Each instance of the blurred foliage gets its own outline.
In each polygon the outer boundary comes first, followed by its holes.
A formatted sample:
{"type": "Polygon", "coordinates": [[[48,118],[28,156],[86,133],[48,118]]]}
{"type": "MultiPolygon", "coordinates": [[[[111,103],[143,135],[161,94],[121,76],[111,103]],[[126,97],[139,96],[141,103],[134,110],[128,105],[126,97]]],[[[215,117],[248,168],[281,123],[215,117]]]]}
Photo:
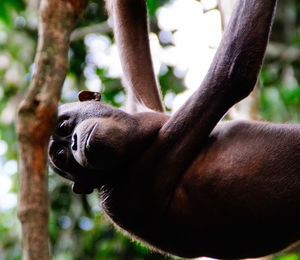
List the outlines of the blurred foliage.
{"type": "Polygon", "coordinates": [[[300,61],[299,57],[300,45],[300,6],[298,0],[290,0],[286,1],[278,1],[277,13],[271,37],[271,41],[285,45],[288,48],[294,47],[298,54],[294,53],[294,59],[285,59],[283,54],[275,57],[271,57],[267,56],[260,77],[263,87],[261,90],[261,111],[263,118],[269,121],[280,122],[293,122],[295,123],[300,121],[299,111],[300,105],[300,61]]]}
{"type": "Polygon", "coordinates": [[[13,15],[11,15],[12,10],[17,11],[18,11],[24,10],[25,6],[25,4],[23,1],[17,0],[3,0],[1,1],[0,18],[6,25],[11,27],[14,21],[14,19],[13,15]]]}
{"type": "MultiPolygon", "coordinates": [[[[3,200],[15,200],[18,189],[17,172],[16,166],[17,152],[14,120],[17,106],[20,102],[27,88],[31,78],[33,69],[33,62],[37,40],[37,0],[22,1],[18,0],[1,0],[0,17],[0,183],[3,179],[1,175],[9,179],[9,190],[0,202],[0,260],[5,259],[13,260],[21,258],[20,227],[17,218],[17,207],[1,207],[3,200]]],[[[49,182],[49,190],[51,203],[50,230],[53,259],[57,260],[94,259],[113,260],[172,259],[152,252],[136,242],[131,241],[113,228],[101,211],[96,193],[86,197],[73,194],[70,189],[70,185],[50,171],[49,182]]],[[[261,113],[264,119],[279,122],[300,122],[300,59],[296,59],[287,61],[279,55],[275,57],[268,56],[264,65],[261,75],[263,86],[261,90],[261,113]]],[[[300,53],[300,6],[298,0],[279,1],[277,14],[272,35],[272,41],[285,45],[287,48],[292,46],[300,53]]],[[[70,70],[63,90],[62,101],[76,100],[76,93],[87,86],[86,70],[88,66],[88,50],[85,40],[81,39],[71,43],[69,55],[70,70]]],[[[124,92],[119,78],[110,76],[107,68],[95,66],[93,72],[101,81],[103,100],[116,106],[121,106],[124,92]]],[[[77,27],[84,27],[107,21],[107,15],[104,9],[104,2],[92,0],[77,27]]],[[[170,92],[176,95],[184,90],[183,81],[174,76],[173,68],[166,65],[165,72],[159,75],[159,79],[163,96],[170,92]]],[[[155,15],[158,8],[169,0],[147,0],[152,29],[156,33],[160,32],[155,15]]],[[[275,258],[282,260],[296,260],[300,258],[300,254],[291,254],[275,258]]],[[[109,39],[113,39],[112,32],[108,31],[106,35],[109,39]]]]}

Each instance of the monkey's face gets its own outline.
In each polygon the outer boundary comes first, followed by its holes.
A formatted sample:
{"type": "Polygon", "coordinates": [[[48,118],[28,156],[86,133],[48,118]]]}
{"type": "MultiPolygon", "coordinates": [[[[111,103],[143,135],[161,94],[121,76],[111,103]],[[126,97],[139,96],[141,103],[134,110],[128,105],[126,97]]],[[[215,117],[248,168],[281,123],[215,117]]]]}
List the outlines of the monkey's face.
{"type": "MultiPolygon", "coordinates": [[[[54,171],[77,184],[85,187],[89,187],[88,191],[101,186],[107,179],[116,178],[119,171],[126,163],[130,154],[131,137],[136,125],[135,119],[128,114],[120,110],[97,101],[86,101],[66,104],[59,107],[57,126],[49,144],[49,158],[50,164],[54,171]]],[[[84,193],[88,193],[85,189],[84,193]]]]}

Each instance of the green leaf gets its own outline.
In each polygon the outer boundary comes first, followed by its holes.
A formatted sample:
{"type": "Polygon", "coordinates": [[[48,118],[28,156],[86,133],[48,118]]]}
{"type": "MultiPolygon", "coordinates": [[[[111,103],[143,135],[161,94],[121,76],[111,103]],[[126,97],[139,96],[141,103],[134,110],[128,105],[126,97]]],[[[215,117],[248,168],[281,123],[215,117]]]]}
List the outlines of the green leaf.
{"type": "Polygon", "coordinates": [[[7,26],[11,26],[12,22],[12,20],[10,15],[10,11],[7,5],[5,5],[5,3],[1,6],[0,11],[0,18],[7,26]]]}
{"type": "Polygon", "coordinates": [[[157,9],[157,0],[147,0],[147,5],[148,11],[150,16],[154,16],[157,9]]]}

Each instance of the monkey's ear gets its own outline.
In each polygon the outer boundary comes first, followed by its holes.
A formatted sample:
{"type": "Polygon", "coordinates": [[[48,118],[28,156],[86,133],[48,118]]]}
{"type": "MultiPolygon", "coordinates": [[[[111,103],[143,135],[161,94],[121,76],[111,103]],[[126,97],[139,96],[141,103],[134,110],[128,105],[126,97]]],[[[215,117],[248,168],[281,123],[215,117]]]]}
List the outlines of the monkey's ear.
{"type": "Polygon", "coordinates": [[[78,95],[78,98],[80,102],[89,101],[93,100],[96,101],[100,101],[101,99],[101,94],[99,92],[95,92],[83,90],[84,91],[80,91],[78,95]]]}
{"type": "Polygon", "coordinates": [[[92,188],[89,186],[88,186],[81,184],[75,183],[72,185],[72,189],[74,193],[79,194],[91,194],[93,192],[93,188],[92,188]]]}

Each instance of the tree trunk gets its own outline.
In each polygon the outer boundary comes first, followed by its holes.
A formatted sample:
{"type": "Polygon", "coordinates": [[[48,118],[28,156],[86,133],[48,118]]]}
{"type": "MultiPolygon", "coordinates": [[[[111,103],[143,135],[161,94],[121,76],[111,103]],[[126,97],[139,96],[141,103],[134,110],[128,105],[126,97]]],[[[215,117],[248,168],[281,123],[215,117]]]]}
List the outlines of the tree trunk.
{"type": "MultiPolygon", "coordinates": [[[[259,115],[259,91],[260,85],[258,80],[254,89],[252,92],[248,97],[237,104],[229,110],[228,114],[231,119],[240,119],[255,120],[259,120],[261,119],[259,115]]],[[[218,3],[221,14],[222,25],[223,29],[226,27],[229,21],[237,0],[219,0],[219,3],[218,3]]]]}
{"type": "Polygon", "coordinates": [[[37,53],[35,58],[33,78],[27,93],[19,108],[17,123],[17,129],[19,152],[20,194],[20,199],[18,213],[22,228],[22,237],[23,259],[28,260],[34,259],[45,260],[50,259],[48,223],[49,205],[47,188],[48,184],[47,175],[47,150],[49,138],[55,121],[57,109],[57,104],[60,97],[61,88],[67,72],[68,62],[67,55],[70,35],[77,20],[88,0],[68,0],[64,1],[48,0],[42,0],[40,6],[39,39],[37,53]]]}

